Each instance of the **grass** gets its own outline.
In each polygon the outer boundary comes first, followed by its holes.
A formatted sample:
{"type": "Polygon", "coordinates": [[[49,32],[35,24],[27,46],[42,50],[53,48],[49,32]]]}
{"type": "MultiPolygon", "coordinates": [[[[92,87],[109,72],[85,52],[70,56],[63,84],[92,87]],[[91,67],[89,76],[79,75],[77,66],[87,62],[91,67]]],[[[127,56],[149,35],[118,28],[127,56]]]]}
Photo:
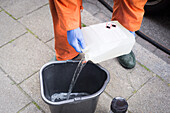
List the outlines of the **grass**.
{"type": "Polygon", "coordinates": [[[17,113],[19,113],[23,111],[24,111],[25,108],[31,104],[29,102],[28,104],[18,111],[17,113]]]}
{"type": "Polygon", "coordinates": [[[170,84],[170,83],[167,83],[163,78],[158,75],[155,76],[157,77],[162,81],[165,83],[166,83],[166,84],[169,88],[170,84]]]}
{"type": "Polygon", "coordinates": [[[38,36],[33,33],[30,29],[26,28],[26,30],[37,38],[39,39],[38,36]]]}
{"type": "Polygon", "coordinates": [[[17,83],[12,82],[9,84],[14,85],[17,83]]]}
{"type": "Polygon", "coordinates": [[[26,28],[27,31],[34,35],[35,35],[30,29],[26,28]]]}
{"type": "Polygon", "coordinates": [[[138,62],[138,64],[144,68],[148,71],[151,72],[151,70],[144,65],[138,62]]]}
{"type": "Polygon", "coordinates": [[[7,43],[11,43],[16,39],[12,39],[12,40],[7,43]]]}
{"type": "Polygon", "coordinates": [[[86,25],[82,23],[81,25],[82,27],[86,27],[86,25]]]}
{"type": "Polygon", "coordinates": [[[142,87],[146,84],[145,83],[140,86],[141,87],[142,87]]]}
{"type": "Polygon", "coordinates": [[[9,13],[3,9],[3,11],[15,20],[18,20],[14,17],[9,13]]]}
{"type": "Polygon", "coordinates": [[[35,102],[33,100],[33,104],[40,110],[41,110],[39,105],[35,102]]]}
{"type": "Polygon", "coordinates": [[[164,82],[164,78],[163,80],[160,76],[156,75],[156,77],[157,77],[164,82]]]}
{"type": "Polygon", "coordinates": [[[137,93],[137,90],[135,90],[134,89],[133,94],[137,93]]]}

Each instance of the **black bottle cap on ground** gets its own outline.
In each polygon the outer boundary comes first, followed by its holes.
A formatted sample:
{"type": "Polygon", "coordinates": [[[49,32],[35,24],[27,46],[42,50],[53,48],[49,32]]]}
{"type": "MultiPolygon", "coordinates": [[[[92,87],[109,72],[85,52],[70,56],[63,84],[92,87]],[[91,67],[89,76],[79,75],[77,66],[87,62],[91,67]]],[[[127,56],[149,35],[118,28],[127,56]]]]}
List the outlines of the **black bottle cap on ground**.
{"type": "Polygon", "coordinates": [[[126,113],[126,112],[128,108],[128,104],[126,100],[124,98],[120,97],[116,97],[112,100],[111,105],[112,106],[110,106],[113,113],[126,113]]]}

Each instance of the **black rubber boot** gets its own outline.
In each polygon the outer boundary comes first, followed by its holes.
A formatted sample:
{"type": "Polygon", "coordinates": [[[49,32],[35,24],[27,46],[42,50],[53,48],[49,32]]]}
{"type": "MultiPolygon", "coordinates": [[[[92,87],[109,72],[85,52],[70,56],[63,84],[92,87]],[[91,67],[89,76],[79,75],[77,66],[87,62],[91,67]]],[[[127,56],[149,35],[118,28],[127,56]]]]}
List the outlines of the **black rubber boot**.
{"type": "Polygon", "coordinates": [[[117,58],[119,62],[123,67],[127,69],[131,69],[135,67],[136,63],[135,55],[134,54],[132,50],[129,54],[124,55],[117,58]]]}

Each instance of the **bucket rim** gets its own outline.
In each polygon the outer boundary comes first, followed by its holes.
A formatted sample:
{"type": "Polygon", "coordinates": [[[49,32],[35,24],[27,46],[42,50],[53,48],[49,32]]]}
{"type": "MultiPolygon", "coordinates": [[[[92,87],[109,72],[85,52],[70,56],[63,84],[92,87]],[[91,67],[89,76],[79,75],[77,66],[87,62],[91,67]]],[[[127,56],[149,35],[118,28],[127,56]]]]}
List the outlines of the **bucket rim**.
{"type": "Polygon", "coordinates": [[[95,93],[90,95],[81,97],[77,97],[73,99],[65,100],[57,102],[53,102],[47,99],[44,94],[43,82],[42,73],[43,69],[49,65],[54,64],[64,63],[73,62],[73,63],[76,62],[76,63],[80,61],[71,60],[67,60],[65,61],[52,61],[45,64],[44,64],[40,70],[40,75],[39,73],[40,77],[39,75],[40,79],[40,90],[42,99],[48,104],[53,105],[58,105],[69,104],[74,103],[79,101],[83,101],[94,98],[98,96],[104,91],[106,87],[109,82],[110,78],[110,75],[108,71],[100,65],[98,64],[96,64],[99,68],[106,72],[107,77],[103,85],[100,89],[101,90],[99,90],[95,93]]]}

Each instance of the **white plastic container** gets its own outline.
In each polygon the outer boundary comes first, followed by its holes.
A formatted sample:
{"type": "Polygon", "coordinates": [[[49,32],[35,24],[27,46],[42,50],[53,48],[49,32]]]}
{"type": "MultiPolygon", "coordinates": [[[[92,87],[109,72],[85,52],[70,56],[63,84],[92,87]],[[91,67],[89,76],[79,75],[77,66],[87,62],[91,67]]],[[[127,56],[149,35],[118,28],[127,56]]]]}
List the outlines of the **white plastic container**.
{"type": "Polygon", "coordinates": [[[86,27],[84,27],[81,29],[83,34],[86,45],[86,48],[82,50],[85,55],[85,59],[86,61],[90,60],[95,63],[97,63],[113,58],[126,54],[130,53],[131,49],[132,51],[133,46],[135,43],[135,38],[133,34],[131,33],[126,29],[117,21],[113,21],[109,22],[93,25],[86,27]]]}

